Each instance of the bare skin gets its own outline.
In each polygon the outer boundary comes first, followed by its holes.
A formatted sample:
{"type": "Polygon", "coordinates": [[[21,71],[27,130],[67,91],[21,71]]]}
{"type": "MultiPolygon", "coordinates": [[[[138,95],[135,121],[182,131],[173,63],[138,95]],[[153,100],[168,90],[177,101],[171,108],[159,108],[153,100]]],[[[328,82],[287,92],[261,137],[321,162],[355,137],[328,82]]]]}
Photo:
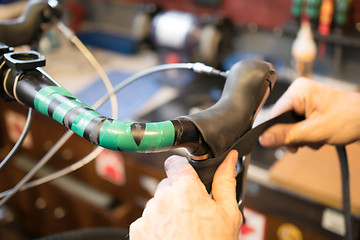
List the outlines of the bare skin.
{"type": "Polygon", "coordinates": [[[130,225],[130,240],[159,240],[164,239],[183,240],[187,239],[208,240],[234,240],[239,238],[239,232],[242,221],[242,217],[237,205],[236,199],[236,195],[235,167],[238,155],[236,151],[232,151],[216,171],[212,188],[212,198],[207,192],[195,171],[185,157],[173,156],[166,160],[165,165],[165,169],[168,177],[160,182],[154,197],[148,203],[141,218],[140,218],[130,225]]]}
{"type": "Polygon", "coordinates": [[[279,124],[272,127],[263,133],[259,140],[264,147],[271,147],[286,146],[291,151],[295,153],[299,146],[307,145],[313,148],[320,148],[323,144],[340,145],[345,145],[359,140],[360,136],[360,94],[356,92],[345,91],[327,86],[305,78],[299,78],[293,82],[289,88],[277,102],[272,110],[272,116],[276,116],[288,110],[293,110],[298,114],[305,116],[305,120],[295,124],[279,124]]]}

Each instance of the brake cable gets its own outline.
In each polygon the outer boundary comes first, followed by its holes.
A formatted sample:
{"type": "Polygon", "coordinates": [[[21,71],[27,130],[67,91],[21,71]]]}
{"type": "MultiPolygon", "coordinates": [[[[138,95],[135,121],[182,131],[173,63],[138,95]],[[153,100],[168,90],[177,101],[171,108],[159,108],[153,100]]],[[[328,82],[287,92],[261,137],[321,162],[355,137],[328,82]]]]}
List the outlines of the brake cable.
{"type": "MultiPolygon", "coordinates": [[[[63,88],[55,84],[37,69],[45,64],[45,58],[34,51],[24,52],[7,53],[3,56],[7,69],[3,87],[8,96],[15,99],[23,104],[33,107],[44,114],[52,117],[72,130],[96,144],[112,149],[141,152],[149,151],[168,150],[175,147],[186,147],[191,155],[200,155],[209,152],[206,142],[200,138],[204,133],[200,134],[195,125],[199,128],[205,123],[201,114],[196,114],[185,119],[179,118],[175,120],[148,124],[118,121],[104,117],[76,99],[73,95],[63,88]]],[[[250,97],[254,91],[262,91],[263,96],[267,94],[272,83],[265,80],[274,75],[273,71],[267,63],[256,61],[244,61],[230,71],[227,83],[224,89],[224,96],[211,108],[204,111],[204,117],[214,121],[213,113],[241,109],[242,112],[231,113],[241,117],[239,123],[244,122],[235,134],[239,135],[249,127],[259,107],[263,102],[263,97],[258,97],[249,103],[247,90],[250,90],[250,97]],[[234,99],[241,100],[245,97],[244,101],[229,102],[228,95],[233,95],[234,99]],[[249,81],[251,76],[253,81],[257,79],[257,85],[249,81]],[[243,83],[254,89],[244,89],[243,83]],[[242,94],[232,93],[237,90],[247,93],[242,94]],[[243,114],[244,110],[252,113],[243,114]]],[[[228,124],[217,124],[219,128],[227,131],[228,124]]],[[[219,146],[210,145],[215,149],[215,157],[219,146]]],[[[233,117],[228,119],[231,123],[238,120],[233,117]]]]}
{"type": "MultiPolygon", "coordinates": [[[[130,84],[146,76],[147,75],[162,71],[177,69],[191,70],[197,73],[217,75],[222,76],[226,76],[226,72],[222,72],[201,63],[178,63],[174,64],[165,64],[152,67],[139,72],[127,78],[114,87],[114,89],[112,92],[108,92],[91,107],[95,110],[105,103],[106,100],[113,94],[119,91],[130,84]]],[[[77,170],[87,164],[97,156],[100,151],[93,150],[93,151],[83,158],[69,166],[47,176],[25,183],[25,180],[22,185],[19,189],[20,191],[35,187],[58,178],[77,170]]],[[[72,131],[68,130],[60,140],[54,144],[54,145],[44,157],[38,161],[38,162],[34,167],[35,170],[26,179],[30,179],[60,148],[70,137],[73,133],[72,131]]],[[[0,193],[0,198],[4,197],[16,189],[10,189],[0,193]]]]}
{"type": "MultiPolygon", "coordinates": [[[[145,132],[148,124],[136,123],[126,123],[130,131],[124,134],[132,134],[137,145],[124,150],[139,152],[163,150],[168,150],[174,147],[188,147],[192,152],[204,154],[204,151],[211,151],[213,155],[206,155],[206,160],[188,159],[195,169],[209,192],[211,191],[212,178],[217,167],[224,159],[231,149],[237,149],[240,157],[250,153],[255,141],[249,139],[256,139],[264,130],[272,125],[281,121],[294,122],[301,120],[292,114],[284,114],[251,129],[251,124],[255,116],[249,115],[241,120],[246,123],[240,126],[245,133],[241,135],[233,146],[224,148],[224,143],[213,137],[214,131],[209,133],[208,129],[215,125],[219,126],[218,122],[220,114],[227,116],[223,111],[239,116],[239,112],[234,112],[239,106],[232,104],[228,105],[229,101],[227,94],[234,94],[238,89],[242,96],[236,94],[235,97],[250,97],[255,89],[262,89],[265,97],[273,82],[266,80],[271,76],[266,72],[259,75],[258,68],[263,69],[267,64],[257,61],[242,61],[233,67],[225,84],[223,96],[214,106],[194,115],[184,116],[172,121],[165,122],[165,130],[160,127],[151,129],[151,135],[160,133],[161,140],[165,139],[166,144],[162,145],[158,140],[155,145],[150,141],[147,145],[140,147],[142,141],[136,142],[137,135],[136,130],[145,132]],[[250,77],[264,79],[267,83],[267,88],[251,83],[248,87],[248,92],[244,93],[244,85],[250,77]],[[174,133],[170,134],[173,140],[169,141],[162,134],[168,130],[171,122],[174,133]],[[135,128],[135,132],[131,132],[133,124],[138,124],[135,128]],[[198,137],[193,136],[194,131],[198,137]],[[235,83],[239,80],[241,84],[235,83]],[[209,124],[208,117],[211,120],[209,124]]],[[[8,68],[12,69],[4,81],[5,92],[20,102],[34,107],[45,115],[51,116],[58,106],[62,105],[61,101],[70,101],[74,105],[66,106],[67,112],[61,110],[63,119],[67,116],[67,120],[59,120],[56,116],[52,118],[73,130],[81,136],[80,128],[72,128],[77,116],[90,111],[93,119],[100,118],[111,123],[120,124],[121,122],[104,117],[96,113],[84,104],[79,102],[72,94],[47,79],[40,71],[29,71],[29,57],[21,61],[21,53],[8,53],[4,54],[5,61],[8,68]],[[75,116],[67,115],[74,109],[80,110],[75,116]],[[45,89],[45,93],[39,95],[37,94],[45,89]],[[61,100],[56,99],[59,95],[61,100]]],[[[245,182],[245,177],[247,163],[239,161],[240,169],[237,179],[237,199],[240,204],[240,210],[242,210],[245,182]]],[[[256,113],[264,101],[264,97],[256,100],[255,106],[252,101],[252,115],[256,113]]],[[[98,129],[98,134],[102,133],[99,124],[92,124],[92,120],[86,120],[86,126],[82,126],[83,134],[89,125],[98,129]]],[[[42,65],[42,57],[38,56],[31,67],[38,67],[42,65]]],[[[227,124],[221,124],[222,130],[226,130],[227,124]]],[[[242,101],[234,101],[239,104],[244,107],[242,101]]],[[[107,145],[106,147],[113,149],[115,145],[107,145]]],[[[30,56],[36,55],[34,51],[30,51],[30,56]]],[[[88,136],[82,135],[90,140],[90,133],[88,136]]],[[[1,202],[11,196],[7,195],[1,202]]],[[[125,141],[132,140],[127,137],[125,141]]],[[[241,116],[246,115],[242,111],[241,116]]],[[[123,134],[122,130],[117,134],[123,134]]],[[[116,142],[120,145],[124,142],[116,142]]],[[[112,125],[108,128],[113,130],[112,125]]]]}
{"type": "Polygon", "coordinates": [[[350,180],[349,171],[348,160],[346,150],[344,146],[336,146],[336,149],[338,156],[340,164],[341,177],[342,181],[342,202],[344,219],[345,229],[345,239],[350,240],[353,238],[352,233],[351,206],[350,189],[350,180]]]}
{"type": "MultiPolygon", "coordinates": [[[[201,115],[190,116],[170,122],[181,131],[173,133],[174,140],[173,144],[177,147],[183,147],[185,143],[190,145],[190,154],[194,159],[189,160],[198,172],[200,177],[202,180],[209,175],[207,172],[203,177],[200,170],[200,169],[208,164],[213,165],[218,164],[217,160],[222,158],[225,152],[232,148],[226,148],[223,146],[229,146],[229,142],[227,139],[215,140],[211,127],[204,132],[204,129],[214,124],[219,117],[216,112],[210,110],[201,115]],[[197,138],[198,144],[194,143],[194,136],[183,135],[184,131],[189,132],[193,131],[204,138],[197,138]],[[212,116],[213,114],[212,123],[210,124],[203,121],[205,119],[212,116]],[[207,158],[207,161],[201,161],[202,158],[207,158]],[[176,134],[182,134],[179,139],[176,134]],[[198,158],[198,154],[204,154],[198,158]],[[207,152],[211,152],[212,154],[205,154],[207,152]],[[195,152],[197,155],[191,155],[195,152]],[[193,160],[197,158],[199,160],[193,160]]],[[[20,18],[13,21],[9,21],[0,25],[0,32],[5,32],[8,34],[1,34],[0,37],[1,37],[0,41],[5,42],[11,45],[33,44],[38,41],[41,32],[43,31],[41,22],[50,22],[51,18],[55,15],[59,17],[62,13],[56,1],[52,1],[51,5],[45,1],[30,1],[30,3],[24,14],[24,18],[20,18]],[[23,21],[28,18],[32,21],[23,21]],[[27,24],[35,26],[30,28],[27,24]]],[[[172,135],[171,131],[176,129],[171,127],[169,122],[164,123],[146,124],[132,124],[136,130],[135,135],[140,132],[144,134],[148,125],[156,131],[165,131],[165,134],[156,135],[155,139],[163,137],[158,146],[146,145],[139,148],[132,144],[129,149],[124,149],[122,150],[138,151],[142,152],[148,150],[153,151],[170,149],[175,146],[170,146],[172,137],[168,137],[172,135]]],[[[66,102],[66,99],[72,102],[71,107],[80,108],[82,112],[78,115],[84,114],[86,117],[90,117],[85,113],[89,113],[86,105],[77,102],[73,95],[55,84],[49,86],[49,88],[43,88],[43,93],[39,96],[35,96],[43,99],[36,98],[38,110],[46,115],[50,115],[47,111],[49,106],[49,102],[44,104],[42,101],[50,100],[44,95],[62,95],[62,101],[66,102]]],[[[337,148],[340,159],[343,179],[344,209],[346,217],[346,236],[351,238],[351,220],[350,203],[349,190],[347,190],[349,185],[344,179],[348,178],[348,169],[345,149],[337,148]]],[[[254,117],[262,104],[257,97],[251,99],[255,104],[255,109],[253,104],[253,111],[248,110],[252,108],[245,108],[244,113],[252,113],[249,115],[245,114],[245,118],[241,118],[240,122],[244,122],[245,124],[240,124],[241,134],[235,132],[235,139],[237,138],[238,143],[252,132],[262,127],[259,126],[253,129],[251,127],[254,117]]],[[[18,75],[14,72],[21,72],[30,70],[23,66],[19,69],[18,63],[12,64],[11,60],[7,59],[8,65],[17,71],[9,71],[7,77],[14,78],[10,85],[17,90],[19,83],[23,84],[22,74],[18,75]]],[[[38,91],[28,92],[30,94],[24,98],[20,96],[25,92],[18,94],[16,90],[9,94],[8,87],[6,84],[10,83],[4,81],[5,84],[2,90],[7,91],[8,95],[22,103],[24,101],[31,106],[35,106],[34,102],[28,102],[29,95],[36,93],[38,91]]],[[[39,86],[43,87],[42,84],[44,79],[47,85],[50,81],[39,69],[38,73],[32,72],[33,75],[28,75],[29,78],[27,87],[30,87],[33,91],[35,86],[30,83],[38,77],[40,78],[39,86]]],[[[110,132],[111,127],[117,128],[117,130],[124,131],[130,136],[134,137],[135,143],[137,144],[136,140],[140,140],[140,144],[143,139],[142,137],[136,136],[129,131],[128,127],[123,128],[123,126],[119,128],[115,127],[116,124],[110,124],[110,128],[106,131],[110,132]]],[[[86,131],[82,126],[78,129],[72,129],[73,125],[72,121],[77,119],[66,119],[65,125],[80,135],[86,131]]],[[[111,148],[118,147],[116,143],[112,142],[109,138],[105,138],[108,145],[106,147],[111,148]]],[[[244,171],[246,171],[246,163],[240,162],[242,169],[241,180],[244,180],[244,171]]],[[[220,130],[226,139],[228,132],[224,131],[224,124],[220,123],[220,130]]],[[[94,137],[95,136],[86,136],[82,135],[90,140],[94,143],[98,143],[94,137]]],[[[265,100],[264,94],[266,93],[262,92],[256,97],[260,96],[261,101],[265,100]]],[[[62,112],[57,120],[63,120],[65,117],[62,112]]],[[[90,118],[95,117],[101,117],[92,112],[90,118]]],[[[240,94],[243,94],[247,97],[252,97],[247,94],[240,91],[240,94]]],[[[113,122],[105,117],[101,120],[113,122]]],[[[245,71],[247,76],[252,74],[248,71],[245,71]]],[[[231,83],[229,88],[235,87],[231,83]]],[[[286,121],[297,120],[294,118],[286,121]]],[[[273,83],[271,81],[270,87],[271,89],[273,83]]],[[[32,95],[29,100],[34,99],[32,95]]],[[[148,142],[154,139],[150,138],[147,142],[148,142]]],[[[88,119],[84,121],[89,123],[88,119]]],[[[7,56],[11,58],[11,54],[7,56]]],[[[253,92],[252,88],[249,92],[253,92]]],[[[230,108],[234,107],[234,103],[230,108]]],[[[236,144],[232,147],[236,148],[236,144]]]]}
{"type": "Polygon", "coordinates": [[[13,147],[5,157],[0,163],[0,170],[2,170],[5,166],[12,158],[16,153],[21,146],[25,139],[30,129],[30,128],[34,113],[32,108],[29,108],[25,125],[20,136],[13,147]]]}

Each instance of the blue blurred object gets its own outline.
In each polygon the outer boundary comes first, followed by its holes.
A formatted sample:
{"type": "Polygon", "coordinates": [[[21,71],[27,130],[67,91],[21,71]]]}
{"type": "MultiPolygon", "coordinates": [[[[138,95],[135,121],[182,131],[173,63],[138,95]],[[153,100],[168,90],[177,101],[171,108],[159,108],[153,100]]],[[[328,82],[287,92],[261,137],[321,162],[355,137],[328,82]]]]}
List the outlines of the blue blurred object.
{"type": "Polygon", "coordinates": [[[0,4],[6,4],[16,2],[19,0],[0,0],[0,4]]]}
{"type": "MultiPolygon", "coordinates": [[[[124,120],[131,119],[138,114],[144,104],[148,100],[161,88],[162,84],[157,80],[158,78],[153,75],[148,75],[134,82],[118,92],[117,95],[119,111],[118,118],[124,120]]],[[[105,87],[101,80],[99,79],[75,95],[82,101],[88,105],[91,106],[107,92],[105,87]]],[[[132,74],[129,74],[117,71],[113,71],[108,74],[110,80],[114,86],[114,87],[132,74]]],[[[107,117],[111,117],[111,105],[108,99],[105,104],[98,109],[97,111],[107,117]]]]}
{"type": "Polygon", "coordinates": [[[134,54],[137,52],[138,48],[138,42],[135,40],[126,36],[118,35],[107,33],[96,31],[88,31],[84,32],[81,32],[77,34],[78,37],[84,44],[92,46],[98,47],[109,50],[124,54],[134,54]]]}

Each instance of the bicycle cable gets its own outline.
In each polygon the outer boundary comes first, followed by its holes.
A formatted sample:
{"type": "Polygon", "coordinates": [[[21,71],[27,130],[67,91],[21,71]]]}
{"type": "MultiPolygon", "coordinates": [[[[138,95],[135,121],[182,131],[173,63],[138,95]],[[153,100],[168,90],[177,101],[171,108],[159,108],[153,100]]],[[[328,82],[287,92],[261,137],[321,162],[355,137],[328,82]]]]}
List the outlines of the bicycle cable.
{"type": "Polygon", "coordinates": [[[112,117],[113,119],[117,119],[118,115],[118,103],[113,86],[107,74],[103,68],[94,56],[88,49],[74,33],[72,30],[60,21],[53,19],[54,24],[61,33],[71,42],[77,47],[87,60],[92,66],[103,80],[104,84],[107,89],[108,92],[111,93],[110,96],[112,111],[112,117]]]}
{"type": "MultiPolygon", "coordinates": [[[[191,70],[198,73],[202,73],[219,76],[226,77],[228,73],[220,71],[201,63],[179,63],[175,64],[165,64],[152,67],[153,68],[146,69],[137,73],[122,81],[122,82],[115,86],[114,91],[110,92],[106,94],[93,105],[93,108],[96,109],[102,105],[111,95],[119,91],[125,87],[133,82],[142,78],[147,75],[158,72],[167,70],[178,69],[184,69],[191,70]]],[[[84,166],[93,160],[101,151],[97,151],[98,148],[103,149],[100,147],[98,147],[86,156],[75,163],[65,168],[47,176],[37,179],[27,183],[25,182],[21,188],[23,190],[38,186],[70,173],[84,166]],[[95,150],[97,153],[95,155],[95,150]]],[[[0,194],[0,198],[3,198],[10,193],[13,189],[10,189],[1,193],[0,194]]],[[[53,147],[50,151],[57,145],[60,144],[59,148],[66,142],[64,141],[59,143],[60,139],[53,147]]],[[[69,130],[64,134],[69,134],[69,137],[74,133],[69,130]]],[[[57,150],[52,154],[47,155],[47,158],[51,158],[53,154],[54,154],[57,150]]],[[[44,156],[39,162],[38,165],[43,160],[44,156]]],[[[46,159],[46,163],[47,161],[50,159],[46,159]]],[[[37,166],[35,164],[34,168],[37,166]]],[[[1,201],[0,204],[1,207],[1,201]]]]}
{"type": "Polygon", "coordinates": [[[20,136],[17,141],[13,147],[9,152],[5,158],[1,161],[0,165],[0,169],[1,171],[4,167],[12,158],[16,153],[21,146],[25,139],[30,129],[31,124],[33,117],[34,112],[32,108],[30,107],[28,110],[27,119],[23,130],[20,136]]]}
{"type": "MultiPolygon", "coordinates": [[[[172,64],[163,64],[151,67],[151,68],[146,69],[134,74],[131,76],[127,78],[114,87],[114,91],[115,93],[119,91],[125,87],[133,82],[138,80],[148,75],[158,72],[169,70],[174,70],[178,69],[191,70],[197,73],[203,74],[202,73],[213,75],[221,76],[225,78],[227,77],[227,72],[224,72],[217,70],[202,63],[174,63],[172,64]]],[[[94,104],[94,108],[97,108],[105,102],[109,97],[109,93],[107,93],[100,98],[97,103],[94,104]]]]}
{"type": "MultiPolygon", "coordinates": [[[[164,64],[152,67],[139,72],[127,78],[120,83],[114,87],[114,93],[107,93],[101,98],[92,106],[95,110],[105,103],[105,102],[110,96],[110,95],[119,91],[133,82],[138,80],[150,74],[162,71],[176,69],[183,69],[192,70],[198,73],[205,73],[217,75],[225,77],[228,74],[225,72],[221,72],[217,70],[205,65],[201,63],[179,63],[175,64],[164,64]]],[[[94,154],[97,148],[83,158],[79,160],[75,163],[67,167],[60,170],[49,175],[32,181],[25,184],[24,185],[21,190],[25,190],[31,188],[36,187],[40,185],[54,180],[75,171],[91,162],[98,155],[94,154]]],[[[0,193],[0,198],[2,198],[9,193],[11,189],[0,193]]],[[[69,129],[65,134],[74,134],[69,129]]],[[[59,144],[60,139],[54,146],[59,144]]]]}
{"type": "MultiPolygon", "coordinates": [[[[131,76],[120,83],[114,87],[115,93],[121,90],[133,82],[138,80],[150,74],[157,72],[173,69],[187,69],[189,70],[194,69],[194,63],[179,63],[177,64],[167,64],[155,66],[149,69],[147,69],[131,76]]],[[[93,159],[89,159],[87,156],[75,163],[69,166],[49,175],[35,180],[24,186],[24,190],[27,189],[38,186],[51,181],[75,171],[89,163],[93,159]]],[[[96,109],[105,103],[105,101],[110,97],[109,93],[107,93],[94,104],[92,108],[96,109]]],[[[2,193],[0,193],[0,198],[2,197],[2,193]]],[[[89,153],[92,154],[94,153],[89,153]]]]}
{"type": "MultiPolygon", "coordinates": [[[[58,28],[64,35],[66,37],[75,45],[88,61],[92,65],[99,75],[109,93],[109,97],[111,102],[112,110],[112,118],[117,120],[118,114],[118,104],[117,99],[115,94],[110,92],[114,92],[114,89],[110,80],[106,73],[96,59],[86,47],[75,35],[66,25],[62,24],[58,21],[56,21],[56,26],[60,26],[58,28]]],[[[15,186],[10,191],[6,191],[7,193],[0,201],[0,207],[2,206],[26,184],[51,158],[63,145],[72,135],[72,133],[65,133],[61,139],[57,142],[63,143],[58,146],[53,146],[51,153],[48,152],[15,186]]],[[[100,151],[95,149],[93,152],[100,153],[100,151]]],[[[57,81],[51,80],[55,83],[57,81]]]]}
{"type": "Polygon", "coordinates": [[[345,223],[345,238],[343,239],[349,240],[353,239],[352,238],[352,231],[351,212],[351,208],[350,187],[350,180],[349,171],[348,160],[346,150],[344,146],[336,146],[336,149],[340,163],[340,167],[342,183],[342,200],[343,212],[345,223]]]}

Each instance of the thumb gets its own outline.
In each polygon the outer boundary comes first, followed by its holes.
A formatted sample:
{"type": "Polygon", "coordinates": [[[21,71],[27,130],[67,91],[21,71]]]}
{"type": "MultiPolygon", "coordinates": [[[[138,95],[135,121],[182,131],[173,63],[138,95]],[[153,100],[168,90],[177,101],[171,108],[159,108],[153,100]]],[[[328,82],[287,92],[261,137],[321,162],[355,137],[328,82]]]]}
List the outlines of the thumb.
{"type": "Polygon", "coordinates": [[[235,175],[236,165],[238,158],[238,154],[236,150],[232,150],[218,168],[215,173],[213,181],[212,190],[213,199],[217,202],[221,204],[228,204],[237,206],[236,199],[236,184],[235,175]]]}

